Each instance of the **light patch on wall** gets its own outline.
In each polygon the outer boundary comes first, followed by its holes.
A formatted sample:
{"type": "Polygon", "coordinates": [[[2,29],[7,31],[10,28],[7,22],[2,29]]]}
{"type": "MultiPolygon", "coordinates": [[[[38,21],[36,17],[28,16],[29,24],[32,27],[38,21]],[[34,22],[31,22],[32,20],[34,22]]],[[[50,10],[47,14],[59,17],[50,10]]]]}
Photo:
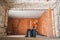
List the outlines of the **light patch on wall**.
{"type": "Polygon", "coordinates": [[[41,16],[43,11],[44,10],[11,10],[13,9],[9,10],[9,17],[18,18],[37,18],[41,16]]]}

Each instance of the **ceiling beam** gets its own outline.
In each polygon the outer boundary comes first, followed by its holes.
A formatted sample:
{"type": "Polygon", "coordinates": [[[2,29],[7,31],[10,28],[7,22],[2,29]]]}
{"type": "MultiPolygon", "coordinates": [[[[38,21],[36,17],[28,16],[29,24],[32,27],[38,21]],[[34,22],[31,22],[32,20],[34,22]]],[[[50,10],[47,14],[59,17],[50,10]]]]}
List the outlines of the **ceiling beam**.
{"type": "Polygon", "coordinates": [[[49,2],[42,1],[34,3],[29,2],[31,3],[29,3],[25,1],[26,2],[20,2],[25,0],[18,0],[20,1],[16,0],[6,0],[4,1],[8,4],[9,8],[14,8],[27,9],[48,9],[49,7],[54,8],[55,6],[55,1],[49,2]],[[16,2],[17,1],[19,2],[16,2]]]}

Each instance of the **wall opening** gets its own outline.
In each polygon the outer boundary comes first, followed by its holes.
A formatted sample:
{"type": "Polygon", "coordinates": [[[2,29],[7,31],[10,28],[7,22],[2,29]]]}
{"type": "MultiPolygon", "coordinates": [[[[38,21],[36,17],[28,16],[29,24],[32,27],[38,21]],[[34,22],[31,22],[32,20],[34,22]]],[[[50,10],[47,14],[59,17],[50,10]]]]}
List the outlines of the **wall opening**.
{"type": "MultiPolygon", "coordinates": [[[[7,35],[26,35],[26,32],[28,27],[31,27],[31,29],[34,23],[34,26],[36,27],[37,35],[39,35],[39,36],[52,37],[54,36],[54,33],[53,30],[55,30],[53,29],[53,19],[52,19],[53,16],[51,15],[54,14],[52,13],[53,10],[52,9],[49,9],[49,10],[42,10],[42,12],[39,13],[42,13],[40,16],[38,15],[38,17],[36,16],[36,18],[25,18],[23,17],[21,18],[21,16],[19,16],[18,18],[17,17],[13,17],[14,15],[12,17],[10,16],[8,17],[8,27],[7,27],[7,35]],[[20,18],[19,17],[20,17],[20,18]],[[37,23],[37,24],[36,24],[37,23]]],[[[36,12],[38,14],[39,12],[36,12]]],[[[25,15],[29,17],[28,15],[25,15]]],[[[38,11],[40,11],[39,9],[38,11]]],[[[29,12],[26,12],[29,13],[29,12]]],[[[33,14],[33,11],[32,14],[33,14]]],[[[35,11],[36,11],[36,10],[35,11]]],[[[22,13],[23,13],[23,12],[22,13]]],[[[31,13],[30,13],[31,14],[31,13]]],[[[33,15],[32,16],[33,16],[33,15]]],[[[35,16],[34,16],[35,17],[35,16]]]]}

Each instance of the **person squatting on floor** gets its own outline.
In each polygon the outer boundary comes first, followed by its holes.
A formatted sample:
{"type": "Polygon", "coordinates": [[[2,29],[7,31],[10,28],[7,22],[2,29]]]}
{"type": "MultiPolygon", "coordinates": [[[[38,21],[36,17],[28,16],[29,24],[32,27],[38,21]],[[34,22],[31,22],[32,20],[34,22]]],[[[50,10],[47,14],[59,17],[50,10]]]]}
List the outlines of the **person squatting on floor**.
{"type": "Polygon", "coordinates": [[[28,34],[30,31],[30,37],[36,37],[36,30],[34,26],[32,27],[34,28],[30,29],[28,28],[26,33],[26,37],[28,37],[29,34],[28,34]]]}

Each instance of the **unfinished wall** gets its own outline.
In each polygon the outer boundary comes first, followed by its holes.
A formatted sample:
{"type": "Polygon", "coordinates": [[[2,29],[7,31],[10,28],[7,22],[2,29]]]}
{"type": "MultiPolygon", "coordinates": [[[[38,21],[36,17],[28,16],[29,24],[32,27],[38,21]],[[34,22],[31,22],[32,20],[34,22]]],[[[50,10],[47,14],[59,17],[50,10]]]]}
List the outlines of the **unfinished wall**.
{"type": "Polygon", "coordinates": [[[1,4],[0,5],[0,36],[2,36],[6,35],[6,31],[7,23],[7,9],[5,5],[1,4]]]}
{"type": "Polygon", "coordinates": [[[9,17],[8,23],[7,32],[8,34],[12,34],[23,35],[26,33],[27,28],[32,28],[33,25],[32,24],[33,21],[38,20],[36,19],[24,18],[12,18],[14,19],[10,18],[9,17]]]}
{"type": "Polygon", "coordinates": [[[55,33],[55,37],[60,37],[60,0],[57,0],[56,3],[56,7],[54,9],[54,25],[55,33]]]}
{"type": "Polygon", "coordinates": [[[53,23],[53,18],[52,20],[53,16],[53,15],[52,11],[54,10],[50,9],[44,12],[43,13],[41,17],[39,19],[39,24],[40,28],[38,29],[40,34],[44,34],[42,35],[53,37],[54,35],[54,31],[53,26],[54,28],[53,23]]]}
{"type": "Polygon", "coordinates": [[[50,37],[53,37],[54,35],[54,27],[53,23],[54,25],[53,20],[53,9],[50,8],[48,11],[49,15],[48,19],[49,18],[50,30],[50,37]]]}
{"type": "Polygon", "coordinates": [[[46,12],[43,12],[43,13],[39,19],[39,24],[40,28],[39,29],[39,33],[44,35],[47,36],[48,36],[48,32],[47,28],[48,30],[48,25],[46,12]]]}

